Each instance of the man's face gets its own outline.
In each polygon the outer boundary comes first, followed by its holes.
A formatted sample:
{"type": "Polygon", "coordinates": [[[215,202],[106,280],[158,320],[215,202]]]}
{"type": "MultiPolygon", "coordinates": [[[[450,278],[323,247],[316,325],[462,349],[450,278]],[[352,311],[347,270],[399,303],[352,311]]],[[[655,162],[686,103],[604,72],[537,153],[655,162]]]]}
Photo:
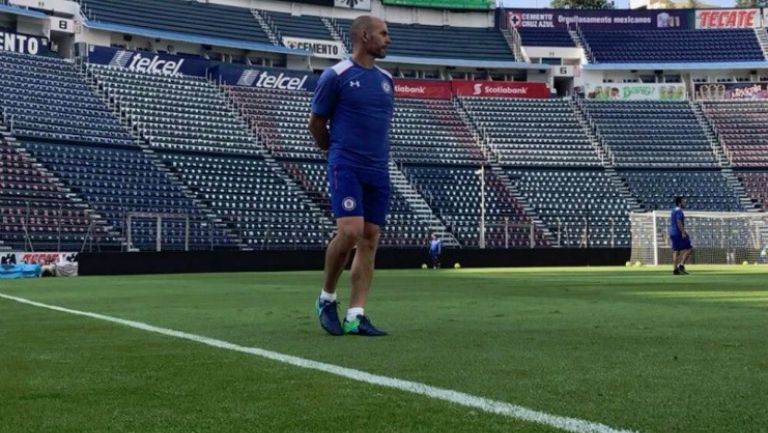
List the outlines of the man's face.
{"type": "Polygon", "coordinates": [[[376,58],[384,58],[386,55],[386,51],[390,42],[389,32],[385,22],[379,19],[375,19],[371,24],[370,29],[364,32],[363,36],[366,52],[376,58]]]}
{"type": "Polygon", "coordinates": [[[680,207],[682,208],[686,208],[687,206],[687,198],[683,198],[681,201],[681,203],[680,207]]]}

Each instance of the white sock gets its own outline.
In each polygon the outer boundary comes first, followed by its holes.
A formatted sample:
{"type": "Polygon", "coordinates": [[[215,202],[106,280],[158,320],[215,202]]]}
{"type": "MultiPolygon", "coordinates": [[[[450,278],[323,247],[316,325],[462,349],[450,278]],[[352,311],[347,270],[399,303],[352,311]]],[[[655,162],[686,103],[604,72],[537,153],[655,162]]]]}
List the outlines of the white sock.
{"type": "Polygon", "coordinates": [[[346,316],[346,320],[348,321],[356,320],[358,315],[364,315],[364,308],[360,307],[350,307],[347,311],[346,316]]]}
{"type": "Polygon", "coordinates": [[[336,293],[329,293],[324,288],[321,292],[320,299],[324,301],[332,302],[336,301],[336,293]]]}

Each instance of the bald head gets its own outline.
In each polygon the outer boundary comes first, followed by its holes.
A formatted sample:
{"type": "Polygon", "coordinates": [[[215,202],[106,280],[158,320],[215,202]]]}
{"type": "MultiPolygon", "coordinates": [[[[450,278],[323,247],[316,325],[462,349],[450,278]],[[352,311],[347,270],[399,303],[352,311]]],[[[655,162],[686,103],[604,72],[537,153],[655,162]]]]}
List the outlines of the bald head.
{"type": "Polygon", "coordinates": [[[386,49],[389,43],[389,36],[387,27],[385,22],[380,18],[368,15],[364,15],[355,19],[350,26],[350,34],[352,41],[354,50],[363,52],[375,58],[383,58],[386,53],[386,49]]]}

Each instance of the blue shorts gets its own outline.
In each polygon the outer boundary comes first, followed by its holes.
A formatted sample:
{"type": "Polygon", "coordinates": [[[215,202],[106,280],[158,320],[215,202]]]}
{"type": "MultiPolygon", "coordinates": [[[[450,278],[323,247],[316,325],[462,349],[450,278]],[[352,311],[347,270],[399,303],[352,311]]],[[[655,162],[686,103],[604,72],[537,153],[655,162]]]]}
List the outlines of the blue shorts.
{"type": "Polygon", "coordinates": [[[672,250],[677,251],[687,250],[692,248],[691,239],[690,241],[690,236],[683,238],[682,235],[674,235],[670,237],[672,245],[672,250]]]}
{"type": "Polygon", "coordinates": [[[354,216],[363,216],[365,221],[383,227],[386,222],[386,218],[389,206],[390,184],[388,170],[380,170],[357,168],[339,165],[328,165],[328,176],[331,206],[335,218],[354,216]]]}

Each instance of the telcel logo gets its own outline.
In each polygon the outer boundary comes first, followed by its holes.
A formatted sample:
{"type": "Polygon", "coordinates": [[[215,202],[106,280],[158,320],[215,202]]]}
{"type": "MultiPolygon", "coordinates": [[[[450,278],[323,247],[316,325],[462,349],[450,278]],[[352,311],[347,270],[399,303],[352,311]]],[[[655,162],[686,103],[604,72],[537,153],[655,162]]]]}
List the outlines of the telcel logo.
{"type": "Polygon", "coordinates": [[[158,55],[151,58],[146,57],[142,57],[141,53],[135,54],[128,67],[129,70],[146,73],[153,73],[167,75],[179,75],[181,67],[184,62],[184,58],[177,61],[162,60],[158,55]]]}
{"type": "Polygon", "coordinates": [[[270,88],[277,89],[298,90],[303,89],[304,84],[307,80],[307,74],[300,78],[298,77],[292,77],[286,76],[282,73],[276,76],[270,74],[266,71],[264,71],[260,74],[256,83],[256,87],[270,88]]]}

